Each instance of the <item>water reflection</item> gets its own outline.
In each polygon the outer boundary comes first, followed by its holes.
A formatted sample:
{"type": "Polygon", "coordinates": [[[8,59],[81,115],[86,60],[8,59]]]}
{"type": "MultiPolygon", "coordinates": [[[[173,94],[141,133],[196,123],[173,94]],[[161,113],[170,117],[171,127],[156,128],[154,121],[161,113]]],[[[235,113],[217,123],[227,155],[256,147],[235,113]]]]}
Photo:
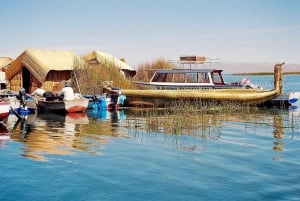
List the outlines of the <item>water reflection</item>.
{"type": "Polygon", "coordinates": [[[198,137],[203,138],[217,138],[216,133],[220,138],[219,134],[221,134],[222,128],[231,122],[242,123],[235,125],[231,124],[231,126],[239,127],[243,123],[247,129],[248,126],[256,126],[267,125],[275,128],[273,133],[275,138],[280,139],[284,133],[283,126],[284,121],[283,117],[285,111],[267,111],[259,110],[254,113],[244,114],[246,113],[241,112],[226,114],[194,114],[183,116],[164,111],[164,110],[155,112],[151,111],[143,110],[130,110],[127,114],[128,117],[126,121],[128,123],[127,127],[132,128],[136,128],[144,130],[148,132],[153,132],[169,134],[174,135],[186,135],[198,137]]]}
{"type": "Polygon", "coordinates": [[[45,155],[58,154],[63,155],[72,153],[72,149],[75,145],[80,134],[80,131],[83,125],[88,125],[88,118],[86,114],[74,114],[62,115],[47,113],[49,114],[36,114],[30,115],[25,119],[18,119],[13,116],[9,116],[12,118],[8,124],[12,129],[12,139],[19,141],[24,143],[24,147],[22,155],[26,157],[38,160],[46,160],[45,155]]]}
{"type": "Polygon", "coordinates": [[[274,116],[274,138],[278,139],[282,139],[282,137],[284,133],[283,124],[283,120],[281,115],[278,115],[274,116]]]}
{"type": "Polygon", "coordinates": [[[128,135],[122,132],[122,127],[121,123],[126,119],[125,111],[123,110],[113,110],[109,111],[105,110],[89,110],[87,113],[91,121],[90,122],[90,126],[89,128],[92,133],[100,133],[101,135],[117,137],[128,137],[128,135]]]}
{"type": "Polygon", "coordinates": [[[296,129],[299,129],[300,123],[300,107],[298,106],[293,106],[289,107],[289,119],[292,124],[291,126],[296,129]]]}
{"type": "MultiPolygon", "coordinates": [[[[159,133],[165,135],[165,141],[176,143],[175,144],[177,149],[192,151],[205,149],[207,144],[204,141],[211,140],[217,140],[228,143],[239,144],[242,146],[246,145],[256,147],[260,142],[252,139],[256,139],[264,138],[266,134],[264,130],[270,130],[270,135],[266,136],[270,138],[271,149],[277,152],[282,152],[284,149],[285,141],[291,139],[296,131],[298,133],[300,115],[293,111],[293,112],[286,110],[263,110],[259,109],[250,113],[239,112],[227,114],[200,114],[192,113],[191,115],[181,116],[181,117],[169,111],[164,110],[153,112],[154,111],[134,110],[127,113],[127,126],[132,137],[145,140],[151,138],[153,133],[159,133]],[[241,141],[241,138],[245,137],[244,132],[254,134],[249,137],[249,142],[245,142],[241,141]],[[187,138],[184,136],[189,136],[193,138],[187,138]],[[140,135],[144,132],[144,136],[140,135]],[[172,136],[173,140],[169,140],[172,136]],[[287,119],[288,115],[291,117],[287,119]]],[[[277,156],[274,158],[278,159],[281,157],[277,156]]]]}
{"type": "Polygon", "coordinates": [[[4,141],[10,139],[9,131],[7,127],[4,122],[0,122],[0,147],[1,149],[4,144],[4,141]]]}
{"type": "Polygon", "coordinates": [[[24,144],[21,155],[32,159],[44,161],[48,160],[50,155],[66,155],[75,154],[79,151],[89,152],[95,154],[101,154],[101,151],[106,144],[110,142],[110,137],[128,137],[128,135],[122,133],[121,123],[125,118],[124,111],[111,111],[113,112],[106,111],[100,115],[89,111],[86,113],[72,113],[64,115],[52,113],[42,113],[29,115],[27,118],[19,119],[14,115],[10,115],[8,120],[5,125],[7,125],[8,129],[11,133],[11,139],[21,142],[24,144]],[[105,118],[101,115],[105,114],[105,118]]]}
{"type": "MultiPolygon", "coordinates": [[[[5,133],[8,130],[11,134],[5,136],[24,144],[21,155],[32,159],[46,161],[53,155],[66,155],[75,154],[79,151],[87,152],[93,154],[101,154],[102,151],[112,139],[112,137],[123,138],[130,138],[136,141],[141,141],[150,140],[155,143],[162,143],[166,146],[178,149],[184,151],[196,152],[206,149],[210,141],[219,141],[225,143],[238,144],[242,146],[248,145],[255,146],[260,142],[252,139],[260,138],[266,134],[264,130],[269,130],[271,149],[278,153],[284,151],[285,143],[287,139],[292,139],[295,132],[298,132],[299,126],[300,112],[295,110],[285,111],[267,111],[259,110],[252,114],[246,114],[239,112],[228,115],[224,114],[205,114],[178,116],[164,110],[141,109],[129,110],[99,111],[89,110],[86,114],[80,113],[63,115],[47,113],[29,115],[26,119],[20,120],[13,115],[0,127],[5,133]],[[247,139],[244,133],[251,133],[247,139]],[[243,142],[242,138],[249,140],[249,142],[243,142]]],[[[281,157],[277,155],[273,159],[278,159],[281,157]]],[[[0,145],[3,143],[0,137],[0,145]]]]}

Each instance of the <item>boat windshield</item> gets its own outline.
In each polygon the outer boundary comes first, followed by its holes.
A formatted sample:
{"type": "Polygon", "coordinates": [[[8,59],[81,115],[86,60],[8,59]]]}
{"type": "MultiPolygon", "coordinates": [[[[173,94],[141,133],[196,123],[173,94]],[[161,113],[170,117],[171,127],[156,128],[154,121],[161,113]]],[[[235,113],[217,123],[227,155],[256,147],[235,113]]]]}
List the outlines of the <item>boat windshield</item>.
{"type": "Polygon", "coordinates": [[[172,82],[172,74],[164,73],[155,73],[152,79],[152,82],[172,82]]]}
{"type": "Polygon", "coordinates": [[[214,84],[220,85],[224,84],[224,81],[222,77],[221,72],[212,72],[212,79],[214,84]]]}

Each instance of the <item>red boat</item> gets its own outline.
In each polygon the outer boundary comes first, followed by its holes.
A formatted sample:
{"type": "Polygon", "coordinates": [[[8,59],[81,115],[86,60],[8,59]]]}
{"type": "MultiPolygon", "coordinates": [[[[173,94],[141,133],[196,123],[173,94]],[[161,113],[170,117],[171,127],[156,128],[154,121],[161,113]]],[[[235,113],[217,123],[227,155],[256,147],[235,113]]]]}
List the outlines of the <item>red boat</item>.
{"type": "Polygon", "coordinates": [[[69,100],[59,100],[47,101],[44,99],[39,99],[38,102],[38,108],[42,110],[48,110],[53,111],[70,113],[79,112],[84,112],[88,107],[89,100],[85,98],[77,98],[79,99],[69,100]]]}
{"type": "Polygon", "coordinates": [[[7,117],[8,117],[10,110],[10,105],[9,101],[4,99],[0,99],[0,121],[1,121],[7,117]]]}

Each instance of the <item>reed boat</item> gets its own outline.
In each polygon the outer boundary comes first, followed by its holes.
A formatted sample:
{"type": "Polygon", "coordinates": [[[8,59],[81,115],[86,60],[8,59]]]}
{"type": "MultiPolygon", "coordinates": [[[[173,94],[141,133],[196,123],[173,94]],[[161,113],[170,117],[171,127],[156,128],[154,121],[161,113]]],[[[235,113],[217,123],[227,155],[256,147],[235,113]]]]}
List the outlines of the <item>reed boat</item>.
{"type": "Polygon", "coordinates": [[[126,106],[155,106],[160,107],[175,101],[199,101],[204,102],[211,101],[219,103],[224,102],[234,102],[239,103],[245,105],[256,105],[261,104],[270,100],[278,96],[282,93],[282,80],[283,76],[282,71],[282,65],[285,63],[281,63],[274,66],[274,89],[267,90],[265,89],[244,87],[238,84],[233,85],[233,84],[220,87],[218,85],[209,87],[194,87],[190,88],[184,87],[174,87],[171,89],[167,88],[147,89],[122,89],[122,94],[126,96],[125,103],[126,106]]]}

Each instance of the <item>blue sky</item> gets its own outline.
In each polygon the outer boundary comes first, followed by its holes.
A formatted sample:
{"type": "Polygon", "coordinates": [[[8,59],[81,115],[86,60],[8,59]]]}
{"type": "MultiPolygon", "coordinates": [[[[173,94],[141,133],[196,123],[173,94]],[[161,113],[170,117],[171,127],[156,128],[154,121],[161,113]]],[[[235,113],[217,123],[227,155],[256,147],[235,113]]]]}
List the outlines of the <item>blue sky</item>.
{"type": "Polygon", "coordinates": [[[0,56],[16,57],[28,48],[71,50],[83,55],[95,50],[107,52],[119,57],[125,57],[128,63],[135,66],[161,58],[170,59],[177,59],[181,55],[197,55],[218,58],[223,61],[244,62],[272,62],[284,61],[288,63],[300,63],[300,0],[153,0],[48,0],[0,0],[1,11],[0,18],[1,25],[0,56]]]}

